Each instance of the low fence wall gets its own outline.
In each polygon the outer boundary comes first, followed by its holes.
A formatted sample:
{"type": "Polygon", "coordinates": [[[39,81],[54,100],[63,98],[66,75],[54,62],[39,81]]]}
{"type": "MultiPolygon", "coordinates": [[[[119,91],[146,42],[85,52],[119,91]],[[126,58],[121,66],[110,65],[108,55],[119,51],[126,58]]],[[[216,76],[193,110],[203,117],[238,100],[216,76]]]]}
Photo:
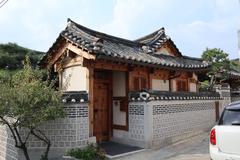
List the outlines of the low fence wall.
{"type": "Polygon", "coordinates": [[[190,100],[192,101],[158,102],[153,102],[150,104],[152,108],[153,116],[153,120],[152,145],[155,146],[163,146],[177,141],[196,134],[203,131],[207,131],[215,124],[216,120],[215,113],[216,115],[215,106],[215,100],[190,100]]]}
{"type": "Polygon", "coordinates": [[[144,148],[148,148],[161,147],[175,142],[200,133],[204,131],[208,131],[214,126],[220,115],[223,109],[226,104],[230,103],[230,98],[225,98],[215,95],[211,97],[210,95],[194,96],[185,96],[181,97],[175,96],[168,96],[164,95],[160,97],[153,96],[146,93],[146,96],[134,97],[131,102],[129,102],[129,131],[115,130],[113,132],[113,140],[131,145],[138,146],[144,148]]]}
{"type": "Polygon", "coordinates": [[[10,130],[5,126],[1,125],[0,125],[0,160],[18,160],[18,151],[16,147],[15,149],[15,144],[14,140],[11,136],[10,130]]]}
{"type": "MultiPolygon", "coordinates": [[[[87,145],[89,138],[89,130],[88,107],[88,103],[83,103],[78,102],[74,103],[66,103],[64,107],[68,117],[55,120],[56,121],[51,121],[39,127],[46,135],[50,139],[52,144],[50,149],[49,158],[54,158],[61,157],[69,148],[83,147],[87,145]]],[[[21,150],[15,148],[14,144],[15,144],[14,140],[11,136],[11,134],[5,126],[0,126],[0,160],[26,160],[21,150]]],[[[36,138],[37,137],[30,136],[28,142],[25,144],[27,145],[30,157],[33,160],[39,160],[41,155],[45,150],[46,144],[36,138]]],[[[27,134],[27,130],[21,128],[20,132],[23,137],[27,134]]]]}

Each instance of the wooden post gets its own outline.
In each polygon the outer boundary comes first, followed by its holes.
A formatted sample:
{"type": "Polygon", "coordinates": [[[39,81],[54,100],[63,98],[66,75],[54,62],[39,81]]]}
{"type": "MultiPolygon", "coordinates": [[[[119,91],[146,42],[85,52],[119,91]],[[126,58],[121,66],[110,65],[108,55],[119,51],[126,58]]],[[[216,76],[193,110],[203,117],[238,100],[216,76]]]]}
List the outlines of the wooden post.
{"type": "Polygon", "coordinates": [[[94,116],[93,118],[94,114],[93,116],[94,100],[93,94],[94,92],[94,68],[90,66],[88,69],[89,69],[89,136],[92,137],[93,135],[93,128],[94,116]]]}
{"type": "Polygon", "coordinates": [[[220,117],[219,116],[219,101],[215,101],[215,111],[216,123],[218,121],[220,117]]]}

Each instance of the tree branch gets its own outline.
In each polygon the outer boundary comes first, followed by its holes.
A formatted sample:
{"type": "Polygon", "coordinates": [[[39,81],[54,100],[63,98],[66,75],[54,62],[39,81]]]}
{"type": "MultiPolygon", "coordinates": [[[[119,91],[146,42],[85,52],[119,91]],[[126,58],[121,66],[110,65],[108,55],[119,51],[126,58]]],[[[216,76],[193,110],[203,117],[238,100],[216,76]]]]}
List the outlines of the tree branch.
{"type": "Polygon", "coordinates": [[[5,123],[3,124],[6,124],[10,130],[15,141],[15,145],[17,148],[21,148],[21,147],[18,143],[18,141],[15,133],[13,129],[9,123],[1,116],[0,115],[0,119],[5,123]]]}
{"type": "Polygon", "coordinates": [[[19,133],[19,132],[15,126],[14,129],[14,130],[21,145],[22,148],[24,144],[25,145],[25,143],[23,143],[23,142],[19,133]]]}
{"type": "Polygon", "coordinates": [[[26,144],[26,143],[28,139],[31,134],[31,131],[29,131],[25,139],[24,143],[26,144]]]}

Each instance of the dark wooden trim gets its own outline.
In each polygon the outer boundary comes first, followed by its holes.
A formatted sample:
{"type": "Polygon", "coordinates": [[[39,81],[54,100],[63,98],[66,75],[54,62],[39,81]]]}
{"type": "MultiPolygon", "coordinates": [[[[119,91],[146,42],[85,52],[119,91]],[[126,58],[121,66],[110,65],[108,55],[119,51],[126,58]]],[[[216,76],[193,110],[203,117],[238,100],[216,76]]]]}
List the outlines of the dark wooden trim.
{"type": "Polygon", "coordinates": [[[128,102],[127,96],[123,97],[112,97],[112,100],[119,100],[120,102],[120,111],[125,112],[127,112],[127,100],[128,102]]]}
{"type": "Polygon", "coordinates": [[[151,75],[151,69],[148,69],[147,72],[147,77],[148,81],[147,88],[150,89],[151,89],[152,86],[150,85],[152,85],[150,81],[152,81],[151,77],[150,73],[151,75]]]}
{"type": "Polygon", "coordinates": [[[128,131],[128,125],[126,126],[119,125],[115,125],[113,124],[112,128],[115,129],[128,131]]]}
{"type": "Polygon", "coordinates": [[[215,114],[216,120],[215,118],[216,122],[218,121],[220,117],[219,114],[220,114],[219,111],[219,101],[215,101],[215,114]]]}
{"type": "Polygon", "coordinates": [[[126,106],[127,104],[126,118],[126,129],[128,132],[129,128],[129,95],[128,97],[129,91],[129,72],[126,72],[126,92],[127,102],[126,106]]]}
{"type": "Polygon", "coordinates": [[[168,82],[169,80],[169,91],[172,91],[172,81],[169,77],[168,82]]]}
{"type": "Polygon", "coordinates": [[[109,78],[109,96],[108,94],[109,98],[109,121],[110,119],[109,126],[109,138],[110,140],[113,136],[113,129],[112,125],[113,121],[113,107],[112,103],[113,95],[113,81],[112,83],[113,79],[113,73],[114,72],[110,71],[109,72],[108,76],[109,74],[108,80],[109,78]]]}
{"type": "Polygon", "coordinates": [[[94,69],[90,67],[89,69],[88,67],[89,71],[89,136],[92,137],[93,135],[93,129],[94,125],[93,127],[94,117],[93,113],[94,103],[94,95],[93,97],[94,93],[94,69]]]}
{"type": "MultiPolygon", "coordinates": [[[[108,126],[108,140],[110,140],[112,138],[113,134],[113,126],[112,128],[113,119],[112,102],[112,97],[113,93],[112,88],[112,71],[106,70],[93,69],[95,70],[93,72],[99,71],[99,72],[103,71],[101,72],[106,72],[106,74],[107,76],[102,79],[95,79],[94,77],[93,84],[93,85],[97,83],[104,83],[108,85],[108,95],[107,93],[108,99],[108,120],[109,120],[107,124],[108,126]]],[[[94,99],[93,101],[93,108],[94,110],[94,99]]],[[[93,110],[92,112],[94,114],[93,110]]],[[[94,125],[93,128],[94,130],[94,125]]]]}

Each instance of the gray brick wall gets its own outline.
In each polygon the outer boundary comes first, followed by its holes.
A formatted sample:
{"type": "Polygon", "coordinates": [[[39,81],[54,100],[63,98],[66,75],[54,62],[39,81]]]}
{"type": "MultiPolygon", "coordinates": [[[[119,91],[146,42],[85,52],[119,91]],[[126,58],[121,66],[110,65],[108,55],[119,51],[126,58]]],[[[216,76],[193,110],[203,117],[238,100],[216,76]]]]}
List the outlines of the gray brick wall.
{"type": "Polygon", "coordinates": [[[129,107],[129,138],[136,141],[144,141],[144,104],[140,104],[134,103],[136,104],[130,104],[129,107]]]}
{"type": "Polygon", "coordinates": [[[168,101],[160,100],[153,100],[155,101],[129,102],[129,131],[113,130],[113,140],[131,145],[138,146],[145,148],[161,147],[200,133],[201,132],[208,130],[215,124],[216,117],[215,116],[215,101],[220,101],[220,110],[223,105],[228,102],[225,100],[172,100],[168,101]]]}
{"type": "Polygon", "coordinates": [[[163,146],[174,142],[187,137],[198,133],[202,131],[209,130],[215,123],[215,101],[209,100],[203,101],[183,101],[179,102],[177,101],[169,103],[153,103],[152,107],[153,107],[153,146],[163,146]]]}
{"type": "MultiPolygon", "coordinates": [[[[51,141],[52,145],[50,151],[49,158],[56,158],[60,157],[64,154],[67,149],[78,147],[83,147],[87,145],[89,138],[89,130],[88,107],[88,103],[65,103],[65,109],[68,117],[55,120],[56,121],[51,121],[40,126],[39,128],[48,136],[51,141]]],[[[14,160],[25,160],[22,152],[14,147],[14,142],[9,131],[8,133],[5,127],[5,126],[0,126],[0,160],[14,160]]],[[[31,160],[39,160],[41,155],[45,150],[46,144],[39,140],[34,136],[30,136],[27,145],[31,160]]],[[[22,136],[26,136],[28,130],[24,129],[21,129],[20,132],[22,136]]]]}
{"type": "Polygon", "coordinates": [[[9,129],[6,126],[0,125],[0,160],[17,160],[18,158],[18,151],[16,147],[15,149],[15,143],[12,137],[11,136],[9,129]]]}

